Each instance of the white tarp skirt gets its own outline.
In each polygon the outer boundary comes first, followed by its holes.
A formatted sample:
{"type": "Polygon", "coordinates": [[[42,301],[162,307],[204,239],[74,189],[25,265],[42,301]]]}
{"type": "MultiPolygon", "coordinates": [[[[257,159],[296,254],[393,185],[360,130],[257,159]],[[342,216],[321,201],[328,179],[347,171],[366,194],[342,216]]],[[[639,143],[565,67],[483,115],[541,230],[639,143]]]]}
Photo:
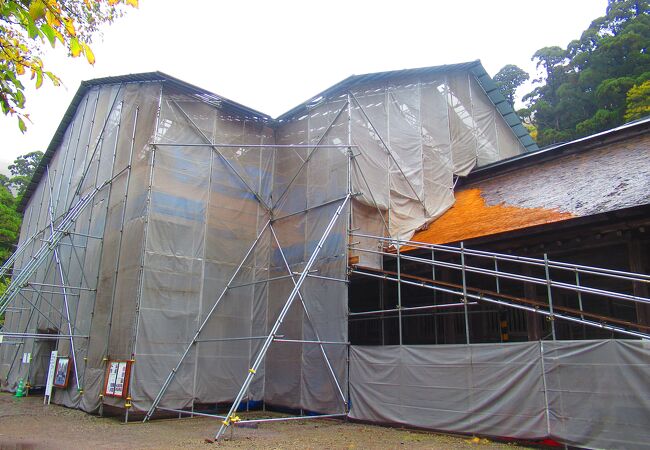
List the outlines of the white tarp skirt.
{"type": "Polygon", "coordinates": [[[605,341],[567,341],[431,346],[351,346],[350,358],[351,417],[359,420],[407,425],[444,431],[530,439],[552,438],[565,443],[591,448],[648,448],[650,441],[650,392],[647,387],[650,371],[650,342],[630,340],[609,340],[605,341]]]}

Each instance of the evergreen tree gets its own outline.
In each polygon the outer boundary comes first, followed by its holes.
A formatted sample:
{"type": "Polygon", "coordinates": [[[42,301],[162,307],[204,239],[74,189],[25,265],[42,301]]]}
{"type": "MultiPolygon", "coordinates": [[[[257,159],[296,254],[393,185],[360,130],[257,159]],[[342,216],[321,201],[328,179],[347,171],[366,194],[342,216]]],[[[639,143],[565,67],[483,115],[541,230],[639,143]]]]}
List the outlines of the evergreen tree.
{"type": "Polygon", "coordinates": [[[609,0],[605,16],[595,19],[577,40],[572,41],[565,50],[559,47],[544,47],[532,55],[542,76],[534,82],[540,84],[522,99],[528,103],[527,111],[538,133],[538,144],[544,145],[573,139],[615,127],[634,117],[642,115],[643,108],[635,106],[648,103],[648,89],[640,88],[650,77],[650,9],[648,0],[609,0]]]}

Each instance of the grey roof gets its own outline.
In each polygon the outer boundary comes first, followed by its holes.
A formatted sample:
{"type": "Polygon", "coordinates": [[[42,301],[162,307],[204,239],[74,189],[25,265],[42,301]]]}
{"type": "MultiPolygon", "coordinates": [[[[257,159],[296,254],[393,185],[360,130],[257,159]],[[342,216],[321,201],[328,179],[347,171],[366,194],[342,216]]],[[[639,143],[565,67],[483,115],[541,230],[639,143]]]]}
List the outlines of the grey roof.
{"type": "Polygon", "coordinates": [[[274,119],[270,116],[161,72],[151,72],[99,78],[82,82],[65,113],[18,206],[19,211],[23,210],[44,174],[46,168],[63,139],[65,133],[74,116],[78,106],[88,91],[95,86],[123,83],[152,82],[158,81],[163,82],[188,95],[253,120],[258,120],[273,127],[312,107],[321,100],[363,83],[387,80],[406,76],[425,75],[456,71],[468,71],[472,73],[527,151],[537,150],[537,146],[530,136],[517,115],[485,70],[480,60],[462,63],[382,72],[351,76],[323,91],[309,100],[274,119]]]}
{"type": "Polygon", "coordinates": [[[650,116],[636,120],[608,130],[571,141],[553,144],[546,147],[492,163],[481,167],[475,168],[460,184],[475,182],[515,170],[520,169],[572,154],[587,151],[605,146],[637,136],[647,134],[650,130],[650,116]]]}

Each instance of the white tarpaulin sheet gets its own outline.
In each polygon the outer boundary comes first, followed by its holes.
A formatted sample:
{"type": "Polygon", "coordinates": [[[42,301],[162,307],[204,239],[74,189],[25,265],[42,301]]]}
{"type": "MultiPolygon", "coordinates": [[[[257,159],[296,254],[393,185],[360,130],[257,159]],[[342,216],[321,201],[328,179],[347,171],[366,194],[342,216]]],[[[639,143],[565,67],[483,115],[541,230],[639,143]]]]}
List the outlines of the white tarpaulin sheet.
{"type": "MultiPolygon", "coordinates": [[[[169,80],[96,84],[84,93],[48,163],[51,184],[43,176],[26,206],[20,242],[41,230],[47,238],[51,212],[58,219],[84,194],[120,174],[100,191],[74,224],[69,244],[58,248],[67,285],[85,288],[69,295],[71,329],[76,331],[74,356],[68,339],[44,342],[27,337],[22,344],[0,348],[2,388],[14,389],[20,377],[36,385],[45,383],[45,359],[52,350],[76,358],[71,387],[55,391],[55,402],[96,412],[101,403],[124,408],[124,399],[100,398],[109,360],[132,360],[130,394],[134,410],[147,410],[183,354],[190,348],[159,405],[170,409],[232,401],[261,347],[260,337],[268,334],[294,285],[287,272],[303,270],[337,208],[349,192],[354,197],[335,224],[279,332],[288,340],[336,342],[320,348],[312,342],[274,342],[245,399],[322,412],[343,412],[347,381],[345,344],[347,340],[347,293],[346,274],[350,226],[371,234],[409,238],[415,230],[441,215],[453,202],[454,175],[464,175],[477,164],[486,164],[524,150],[468,69],[357,84],[303,108],[293,116],[276,121],[226,105],[226,101],[169,80]],[[195,343],[193,338],[222,292],[226,292],[195,343]],[[21,364],[19,355],[33,352],[35,362],[21,364]],[[268,229],[255,240],[271,217],[274,234],[268,229]],[[330,358],[331,371],[325,363],[323,352],[330,358]],[[230,288],[225,287],[240,266],[230,288]],[[242,261],[254,242],[254,250],[242,261]]],[[[26,290],[6,316],[7,331],[60,333],[67,329],[62,294],[53,290],[42,294],[26,290]],[[37,315],[27,300],[46,306],[37,315]]],[[[50,260],[33,275],[33,281],[60,287],[57,268],[50,260]]],[[[16,262],[16,268],[24,267],[42,243],[38,238],[16,262]]],[[[363,256],[362,264],[379,265],[378,259],[363,256]]]]}
{"type": "Polygon", "coordinates": [[[650,441],[650,392],[647,387],[650,371],[650,343],[630,340],[609,340],[605,341],[570,341],[430,346],[352,346],[350,354],[350,369],[351,417],[355,419],[412,426],[452,432],[532,439],[552,438],[565,443],[591,448],[649,448],[650,441]]]}

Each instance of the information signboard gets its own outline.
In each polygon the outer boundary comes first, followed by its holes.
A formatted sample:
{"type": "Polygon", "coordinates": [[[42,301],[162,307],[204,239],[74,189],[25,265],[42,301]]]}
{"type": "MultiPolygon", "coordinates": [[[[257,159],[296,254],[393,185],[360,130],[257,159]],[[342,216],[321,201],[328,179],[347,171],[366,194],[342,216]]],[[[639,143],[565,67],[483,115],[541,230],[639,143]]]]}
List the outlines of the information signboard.
{"type": "Polygon", "coordinates": [[[50,360],[49,365],[45,391],[44,404],[46,403],[49,404],[51,400],[55,372],[58,352],[56,351],[52,351],[50,360]]]}
{"type": "Polygon", "coordinates": [[[126,398],[128,393],[128,385],[131,365],[131,361],[109,361],[107,367],[106,380],[104,390],[104,395],[112,397],[126,398]]]}

